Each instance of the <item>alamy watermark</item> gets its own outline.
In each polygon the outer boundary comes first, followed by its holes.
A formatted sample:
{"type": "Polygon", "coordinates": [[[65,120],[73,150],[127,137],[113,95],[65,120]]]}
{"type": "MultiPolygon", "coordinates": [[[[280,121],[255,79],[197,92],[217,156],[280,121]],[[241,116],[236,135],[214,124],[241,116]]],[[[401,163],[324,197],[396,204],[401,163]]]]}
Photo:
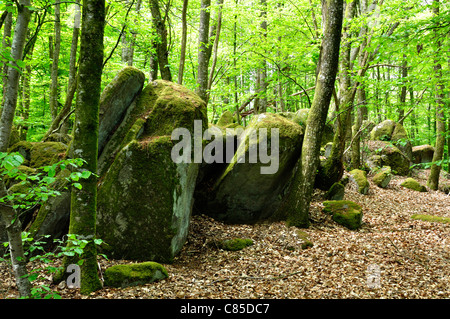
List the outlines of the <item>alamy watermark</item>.
{"type": "Polygon", "coordinates": [[[368,288],[373,288],[377,289],[381,287],[381,273],[380,266],[376,264],[371,264],[367,266],[366,277],[366,283],[368,288]]]}
{"type": "Polygon", "coordinates": [[[230,163],[236,155],[236,162],[239,163],[255,163],[268,164],[268,166],[261,166],[260,169],[261,174],[274,174],[278,171],[279,165],[279,128],[270,128],[270,139],[268,136],[267,128],[250,129],[243,134],[243,128],[225,128],[226,139],[224,143],[223,133],[220,129],[215,127],[209,128],[204,132],[202,132],[202,120],[194,120],[194,126],[193,139],[190,131],[186,128],[176,128],[171,135],[172,140],[181,140],[172,148],[171,155],[172,160],[176,163],[200,163],[204,162],[209,164],[214,163],[230,163]],[[243,144],[241,143],[248,143],[248,151],[234,154],[235,150],[243,144]],[[212,140],[203,149],[203,140],[212,140]],[[235,136],[238,137],[235,145],[235,136]],[[248,159],[246,157],[248,153],[248,159]]]}

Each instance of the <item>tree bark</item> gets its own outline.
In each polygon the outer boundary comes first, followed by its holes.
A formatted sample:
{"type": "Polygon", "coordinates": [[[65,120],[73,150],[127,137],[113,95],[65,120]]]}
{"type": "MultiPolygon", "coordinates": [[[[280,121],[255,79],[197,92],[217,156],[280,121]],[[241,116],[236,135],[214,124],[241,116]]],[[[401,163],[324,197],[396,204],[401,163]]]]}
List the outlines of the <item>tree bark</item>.
{"type": "MultiPolygon", "coordinates": [[[[435,163],[442,160],[443,156],[445,141],[445,130],[444,103],[444,86],[442,78],[442,67],[439,61],[441,52],[441,43],[436,29],[436,47],[437,45],[434,70],[437,83],[435,95],[436,107],[436,134],[435,151],[433,156],[431,169],[429,177],[427,181],[427,186],[433,190],[437,190],[439,185],[439,178],[441,167],[443,165],[435,163]]],[[[439,0],[433,0],[433,13],[435,16],[439,16],[439,0]]]]}
{"type": "Polygon", "coordinates": [[[309,210],[316,172],[318,166],[322,133],[324,128],[338,68],[339,54],[343,15],[343,0],[322,0],[322,7],[324,26],[324,34],[321,47],[320,61],[316,83],[316,88],[312,105],[310,109],[303,141],[301,158],[299,159],[289,192],[281,208],[287,216],[287,224],[292,226],[303,227],[309,227],[309,210]]]}
{"type": "MultiPolygon", "coordinates": [[[[222,12],[223,0],[218,0],[217,2],[218,6],[217,19],[216,17],[215,23],[215,27],[213,31],[212,32],[212,38],[210,39],[214,39],[214,43],[212,49],[212,63],[211,68],[209,74],[208,84],[207,87],[208,91],[211,89],[213,83],[216,64],[217,64],[218,48],[219,42],[222,23],[222,12]]],[[[209,96],[210,96],[208,92],[208,99],[209,101],[209,96]]]]}
{"type": "Polygon", "coordinates": [[[342,42],[342,52],[339,63],[340,70],[339,79],[340,84],[339,89],[339,111],[338,109],[336,132],[334,136],[330,157],[327,159],[318,176],[318,187],[325,189],[329,189],[333,183],[339,180],[344,172],[343,157],[348,130],[351,129],[351,116],[353,108],[353,103],[356,91],[352,90],[351,75],[353,62],[351,59],[351,37],[349,27],[350,20],[353,19],[356,12],[356,1],[353,0],[347,4],[345,12],[345,18],[347,25],[343,27],[342,42]]]}
{"type": "Polygon", "coordinates": [[[59,58],[60,55],[61,37],[60,8],[60,0],[55,0],[54,8],[55,12],[54,19],[55,17],[54,28],[54,45],[53,49],[51,75],[50,97],[49,100],[52,119],[53,120],[55,119],[58,113],[58,87],[59,89],[58,80],[59,58]]]}
{"type": "Polygon", "coordinates": [[[166,17],[162,18],[159,5],[158,0],[150,0],[150,5],[153,23],[156,29],[159,39],[156,43],[156,47],[157,57],[162,80],[172,81],[172,77],[169,64],[168,57],[169,54],[167,44],[167,30],[165,24],[165,18],[166,17]]]}
{"type": "MultiPolygon", "coordinates": [[[[18,88],[20,75],[16,61],[22,60],[24,48],[28,31],[28,26],[31,15],[29,8],[31,4],[29,0],[21,0],[17,3],[18,9],[18,14],[11,47],[11,57],[15,60],[10,62],[16,68],[8,67],[8,76],[5,91],[5,95],[4,104],[0,120],[0,152],[6,152],[8,148],[15,111],[17,106],[18,88]]],[[[21,223],[15,211],[9,206],[5,205],[0,205],[0,212],[7,230],[12,266],[15,276],[17,287],[21,296],[26,297],[30,296],[31,292],[31,285],[27,275],[26,263],[21,236],[22,228],[21,223]]],[[[0,183],[0,197],[5,196],[7,192],[3,178],[0,183]]]]}
{"type": "MultiPolygon", "coordinates": [[[[74,157],[82,158],[85,162],[84,168],[79,168],[80,171],[87,170],[95,173],[97,169],[98,145],[99,106],[104,45],[103,41],[105,18],[105,0],[83,0],[82,15],[82,24],[80,50],[78,82],[75,117],[74,133],[72,147],[74,157]]],[[[81,189],[73,187],[71,194],[71,208],[69,234],[76,234],[90,241],[85,248],[81,257],[84,261],[81,266],[80,291],[84,294],[88,294],[102,287],[97,271],[96,248],[93,240],[96,233],[97,187],[97,177],[92,173],[89,178],[80,180],[81,189]]]]}
{"type": "Polygon", "coordinates": [[[178,74],[178,84],[182,84],[183,80],[185,61],[186,52],[187,36],[187,19],[186,15],[187,15],[188,0],[183,0],[182,17],[182,36],[181,43],[180,56],[180,60],[178,74]]]}
{"type": "Polygon", "coordinates": [[[198,56],[197,83],[197,87],[196,92],[202,100],[207,101],[208,71],[209,61],[210,56],[209,43],[210,6],[211,0],[201,0],[200,23],[199,27],[198,56]]]}

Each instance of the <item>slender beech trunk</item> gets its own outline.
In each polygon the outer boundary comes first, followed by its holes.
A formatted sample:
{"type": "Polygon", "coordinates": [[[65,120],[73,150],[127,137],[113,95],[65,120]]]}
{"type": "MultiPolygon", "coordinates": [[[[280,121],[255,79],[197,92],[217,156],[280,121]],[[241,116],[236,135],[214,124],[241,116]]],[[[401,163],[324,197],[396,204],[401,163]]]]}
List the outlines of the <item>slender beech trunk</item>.
{"type": "MultiPolygon", "coordinates": [[[[6,50],[10,49],[11,43],[11,38],[10,40],[11,35],[12,25],[12,12],[9,12],[6,17],[4,23],[2,46],[2,50],[6,50]]],[[[5,98],[5,94],[7,85],[7,81],[8,65],[7,61],[4,61],[2,67],[3,87],[2,102],[2,106],[3,106],[5,98]]]]}
{"type": "MultiPolygon", "coordinates": [[[[105,0],[83,0],[82,13],[82,23],[77,93],[73,142],[72,143],[73,155],[86,161],[85,165],[79,170],[97,171],[98,146],[99,105],[101,89],[101,81],[104,47],[103,41],[105,18],[105,0]]],[[[81,293],[88,294],[102,287],[97,271],[96,248],[93,240],[96,233],[97,187],[97,178],[93,173],[88,179],[80,180],[81,189],[73,188],[71,192],[71,208],[69,233],[78,235],[90,241],[86,247],[81,257],[84,261],[81,266],[81,293]]]]}
{"type": "Polygon", "coordinates": [[[339,89],[339,106],[337,118],[337,124],[330,156],[323,167],[321,167],[321,172],[318,176],[318,180],[317,187],[324,189],[328,189],[332,184],[340,179],[344,171],[343,159],[343,155],[347,138],[347,133],[351,125],[351,116],[353,108],[353,103],[356,91],[352,90],[351,75],[353,62],[351,59],[351,48],[350,21],[354,16],[356,12],[356,1],[353,0],[347,4],[345,12],[345,18],[346,24],[343,29],[342,40],[342,45],[339,66],[340,70],[339,79],[340,84],[339,89]]]}
{"type": "Polygon", "coordinates": [[[161,15],[160,8],[158,0],[149,0],[150,4],[151,12],[152,16],[152,20],[157,32],[159,39],[156,43],[157,58],[161,75],[162,80],[172,81],[172,77],[169,64],[168,55],[169,55],[167,43],[167,31],[165,23],[166,16],[163,18],[161,15]]]}
{"type": "Polygon", "coordinates": [[[354,128],[353,136],[352,141],[353,139],[351,158],[351,167],[355,169],[361,167],[361,131],[364,113],[364,109],[367,108],[366,95],[365,87],[361,85],[357,90],[357,99],[358,107],[356,110],[356,114],[354,128]]]}
{"type": "MultiPolygon", "coordinates": [[[[208,92],[211,88],[213,83],[216,64],[217,64],[218,50],[220,35],[222,23],[222,12],[223,0],[219,0],[217,1],[218,7],[217,17],[215,21],[215,26],[214,30],[210,30],[214,33],[210,33],[210,37],[212,35],[214,42],[212,49],[212,63],[211,68],[209,73],[208,86],[207,85],[208,92]]],[[[209,98],[209,92],[208,95],[208,100],[209,98]]]]}
{"type": "MultiPolygon", "coordinates": [[[[438,165],[434,163],[443,160],[443,154],[445,142],[445,129],[444,102],[445,95],[444,94],[444,86],[442,76],[442,67],[439,61],[441,52],[441,43],[436,30],[436,47],[437,45],[434,70],[437,83],[435,95],[436,107],[436,135],[435,150],[432,162],[433,162],[427,184],[432,190],[437,190],[439,185],[439,176],[442,165],[438,165]]],[[[433,0],[433,13],[435,16],[439,16],[439,0],[433,0]]]]}
{"type": "Polygon", "coordinates": [[[405,54],[403,54],[403,59],[401,71],[401,78],[403,82],[403,86],[401,87],[400,98],[400,103],[398,111],[398,116],[399,120],[398,122],[403,125],[403,120],[405,112],[406,100],[407,93],[406,78],[408,74],[407,73],[407,58],[405,54]]]}
{"type": "Polygon", "coordinates": [[[287,216],[287,221],[288,225],[300,227],[308,227],[309,223],[309,210],[315,177],[315,173],[319,163],[320,148],[323,129],[324,128],[338,68],[339,53],[343,15],[343,0],[322,0],[322,7],[324,26],[324,33],[321,48],[318,73],[314,98],[310,109],[302,146],[302,153],[288,194],[281,208],[287,216]]]}
{"type": "Polygon", "coordinates": [[[208,73],[208,67],[209,63],[210,51],[208,47],[209,45],[209,35],[210,13],[210,0],[201,0],[200,22],[199,29],[198,54],[197,84],[196,92],[202,100],[203,99],[206,103],[207,99],[208,73]]]}
{"type": "Polygon", "coordinates": [[[182,17],[182,36],[181,43],[180,56],[180,60],[178,74],[178,84],[182,84],[183,80],[185,61],[186,52],[187,38],[187,14],[188,0],[183,0],[182,17]]]}
{"type": "MultiPolygon", "coordinates": [[[[5,91],[5,96],[4,103],[0,120],[0,152],[6,152],[9,145],[9,143],[14,116],[17,105],[19,79],[20,75],[16,61],[22,60],[24,48],[28,31],[28,26],[31,15],[29,8],[31,4],[29,0],[21,0],[17,3],[18,9],[18,14],[14,31],[14,34],[11,46],[11,57],[15,60],[10,63],[16,68],[8,67],[7,81],[5,91]]],[[[26,262],[21,238],[22,226],[19,218],[11,206],[4,204],[0,206],[0,213],[7,231],[11,258],[12,266],[14,273],[19,294],[24,297],[30,296],[31,292],[31,284],[27,277],[26,262]]],[[[6,196],[7,192],[3,178],[0,183],[0,197],[6,196]]]]}
{"type": "MultiPolygon", "coordinates": [[[[267,99],[267,62],[265,58],[263,58],[260,63],[262,63],[258,69],[258,92],[262,95],[258,100],[258,113],[262,113],[266,112],[268,100],[267,99]]],[[[261,9],[260,16],[263,18],[260,25],[261,33],[261,41],[264,43],[267,36],[267,22],[266,18],[267,14],[267,0],[260,0],[261,9]]],[[[262,45],[265,46],[265,44],[262,45]]]]}
{"type": "Polygon", "coordinates": [[[50,96],[49,100],[52,119],[53,120],[55,119],[58,113],[58,87],[59,89],[58,80],[59,58],[60,54],[61,36],[60,10],[60,0],[55,0],[54,11],[55,9],[54,22],[54,38],[53,57],[51,71],[51,77],[50,96]]]}

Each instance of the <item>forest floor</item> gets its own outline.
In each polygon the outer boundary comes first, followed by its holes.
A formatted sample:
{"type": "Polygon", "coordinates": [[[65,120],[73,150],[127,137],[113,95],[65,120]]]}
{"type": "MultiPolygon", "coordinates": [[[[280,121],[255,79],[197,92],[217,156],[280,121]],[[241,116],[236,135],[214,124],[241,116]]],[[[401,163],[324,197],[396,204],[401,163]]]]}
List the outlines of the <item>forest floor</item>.
{"type": "MultiPolygon", "coordinates": [[[[309,298],[318,299],[366,298],[411,299],[450,299],[450,224],[410,219],[413,214],[423,214],[450,217],[450,197],[441,191],[416,192],[399,186],[406,177],[394,176],[386,190],[373,185],[369,174],[371,186],[368,196],[359,194],[351,183],[347,184],[345,199],[359,203],[363,208],[363,227],[356,231],[351,231],[335,223],[329,216],[322,212],[323,192],[316,192],[311,207],[312,225],[305,230],[313,246],[302,250],[303,241],[299,236],[296,228],[286,226],[284,222],[252,225],[226,225],[205,216],[194,216],[186,245],[172,264],[165,265],[170,277],[156,283],[120,289],[105,288],[88,296],[79,295],[78,290],[60,286],[50,286],[64,298],[127,298],[171,298],[252,299],[256,298],[297,299],[309,298]],[[234,237],[251,238],[255,244],[240,251],[232,252],[218,249],[213,242],[234,237]],[[379,269],[378,281],[370,282],[375,269],[379,269]]],[[[17,293],[11,273],[3,263],[0,267],[0,298],[17,298],[17,293]]],[[[425,185],[429,170],[414,171],[413,177],[425,185]]],[[[101,259],[100,263],[102,270],[111,265],[128,262],[101,259]]],[[[440,182],[450,182],[447,178],[440,182]]]]}

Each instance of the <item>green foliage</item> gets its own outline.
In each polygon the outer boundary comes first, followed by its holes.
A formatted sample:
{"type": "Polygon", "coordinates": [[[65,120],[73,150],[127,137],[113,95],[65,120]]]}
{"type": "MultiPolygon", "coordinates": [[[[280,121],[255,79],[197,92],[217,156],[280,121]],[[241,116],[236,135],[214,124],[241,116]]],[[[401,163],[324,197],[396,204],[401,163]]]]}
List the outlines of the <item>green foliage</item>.
{"type": "MultiPolygon", "coordinates": [[[[62,260],[63,256],[77,256],[81,257],[87,244],[92,240],[87,240],[76,234],[68,234],[64,240],[58,239],[53,240],[54,249],[50,251],[46,251],[46,246],[48,242],[49,235],[45,235],[41,238],[36,239],[31,237],[29,232],[22,232],[22,240],[23,244],[26,249],[25,254],[27,261],[35,265],[27,275],[28,281],[37,283],[31,288],[31,299],[58,299],[62,298],[59,294],[46,284],[47,279],[46,275],[53,275],[62,270],[60,266],[56,266],[58,260],[62,260]]],[[[8,252],[2,257],[0,257],[0,262],[10,263],[8,252]]],[[[104,242],[100,239],[94,239],[93,241],[96,245],[100,245],[104,242]]],[[[8,248],[8,242],[4,242],[3,246],[8,248]]],[[[84,262],[81,258],[78,263],[80,265],[84,262]]],[[[107,259],[103,254],[102,256],[107,259]]]]}
{"type": "MultiPolygon", "coordinates": [[[[16,182],[9,190],[7,195],[0,199],[0,203],[4,203],[11,204],[14,209],[22,212],[27,211],[39,204],[46,201],[51,197],[61,195],[60,190],[54,188],[57,181],[57,173],[62,170],[81,167],[84,162],[82,159],[68,159],[62,160],[55,164],[41,167],[34,173],[29,175],[20,170],[19,167],[25,161],[21,154],[17,153],[0,153],[0,177],[6,177],[16,182]]],[[[65,179],[76,188],[82,188],[78,181],[81,179],[87,179],[93,174],[87,170],[81,172],[73,172],[65,179]]]]}

